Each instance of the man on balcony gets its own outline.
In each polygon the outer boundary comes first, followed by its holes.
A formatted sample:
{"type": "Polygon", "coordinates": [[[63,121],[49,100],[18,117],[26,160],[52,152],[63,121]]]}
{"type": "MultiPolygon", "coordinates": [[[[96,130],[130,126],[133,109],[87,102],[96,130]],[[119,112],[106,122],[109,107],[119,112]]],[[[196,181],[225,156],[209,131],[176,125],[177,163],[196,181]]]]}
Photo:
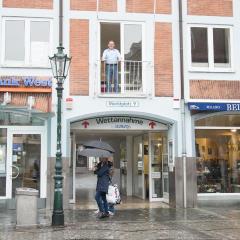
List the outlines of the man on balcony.
{"type": "Polygon", "coordinates": [[[119,92],[118,87],[119,89],[118,82],[118,65],[120,60],[121,62],[121,56],[119,50],[115,49],[115,45],[114,41],[110,40],[108,44],[108,49],[105,49],[103,53],[102,60],[103,61],[104,61],[105,70],[106,92],[113,92],[117,93],[119,92]]]}

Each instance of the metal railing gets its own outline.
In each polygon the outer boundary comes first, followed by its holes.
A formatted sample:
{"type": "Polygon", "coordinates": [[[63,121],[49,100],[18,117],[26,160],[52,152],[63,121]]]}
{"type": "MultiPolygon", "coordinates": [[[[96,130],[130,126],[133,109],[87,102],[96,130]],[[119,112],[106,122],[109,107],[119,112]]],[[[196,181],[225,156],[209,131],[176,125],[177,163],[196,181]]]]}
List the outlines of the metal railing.
{"type": "Polygon", "coordinates": [[[142,92],[143,88],[142,79],[142,72],[143,70],[142,61],[132,61],[128,60],[126,61],[122,61],[115,64],[108,64],[104,62],[101,62],[101,73],[100,77],[101,81],[101,93],[104,94],[117,94],[133,92],[142,92]]]}

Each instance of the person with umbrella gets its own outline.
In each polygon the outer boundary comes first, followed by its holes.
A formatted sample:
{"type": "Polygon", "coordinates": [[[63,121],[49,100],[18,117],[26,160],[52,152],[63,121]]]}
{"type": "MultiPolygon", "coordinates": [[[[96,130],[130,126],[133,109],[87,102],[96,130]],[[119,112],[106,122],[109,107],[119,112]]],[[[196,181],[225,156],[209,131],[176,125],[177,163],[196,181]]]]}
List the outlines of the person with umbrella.
{"type": "Polygon", "coordinates": [[[95,157],[99,157],[100,161],[97,165],[94,172],[97,176],[97,182],[95,199],[97,203],[99,210],[99,218],[109,217],[109,213],[108,204],[106,197],[108,190],[110,184],[113,164],[111,161],[108,161],[108,158],[113,156],[114,150],[109,144],[100,140],[101,141],[95,140],[90,141],[86,142],[82,145],[86,148],[80,151],[80,155],[90,157],[90,156],[95,157]]]}
{"type": "Polygon", "coordinates": [[[109,213],[108,204],[106,197],[107,192],[108,194],[108,189],[110,182],[110,176],[111,172],[112,164],[110,164],[107,158],[102,158],[96,167],[96,168],[94,172],[97,176],[97,180],[96,193],[95,197],[99,210],[99,216],[100,220],[102,218],[109,217],[109,213]]]}

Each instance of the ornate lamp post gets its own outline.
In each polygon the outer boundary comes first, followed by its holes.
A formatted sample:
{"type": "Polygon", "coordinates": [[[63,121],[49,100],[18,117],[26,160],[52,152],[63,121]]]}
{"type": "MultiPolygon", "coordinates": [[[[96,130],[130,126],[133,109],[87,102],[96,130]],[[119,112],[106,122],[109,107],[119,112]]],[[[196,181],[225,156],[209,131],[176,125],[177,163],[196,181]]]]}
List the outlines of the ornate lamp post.
{"type": "Polygon", "coordinates": [[[67,56],[64,52],[64,48],[62,45],[62,20],[63,16],[62,11],[63,4],[62,0],[60,0],[59,15],[59,45],[57,48],[57,53],[53,57],[49,57],[54,78],[56,79],[57,83],[57,88],[56,86],[57,94],[57,100],[58,98],[57,105],[57,150],[56,155],[55,172],[54,181],[55,179],[54,192],[54,202],[52,218],[52,226],[64,226],[64,221],[63,200],[63,196],[62,191],[63,187],[62,164],[61,136],[62,121],[61,120],[62,110],[62,106],[63,84],[65,79],[66,79],[71,61],[71,58],[67,56]]]}

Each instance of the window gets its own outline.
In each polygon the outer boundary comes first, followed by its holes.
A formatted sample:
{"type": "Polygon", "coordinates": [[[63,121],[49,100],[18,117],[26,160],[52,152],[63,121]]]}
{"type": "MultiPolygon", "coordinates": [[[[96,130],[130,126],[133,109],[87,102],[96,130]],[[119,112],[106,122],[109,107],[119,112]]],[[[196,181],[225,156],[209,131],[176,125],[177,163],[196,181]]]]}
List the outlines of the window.
{"type": "Polygon", "coordinates": [[[100,57],[101,61],[100,68],[100,92],[103,94],[107,94],[138,93],[143,93],[143,82],[142,73],[143,69],[142,52],[142,24],[128,23],[110,23],[102,22],[100,25],[100,57]],[[114,42],[115,47],[115,51],[109,50],[109,43],[110,41],[114,42]]]}
{"type": "Polygon", "coordinates": [[[50,48],[51,42],[50,35],[50,20],[27,19],[13,18],[5,18],[3,22],[4,24],[3,31],[3,35],[5,39],[3,42],[4,46],[3,47],[4,52],[2,61],[4,65],[11,66],[18,66],[41,67],[49,67],[49,62],[48,57],[50,54],[50,48]]]}
{"type": "Polygon", "coordinates": [[[239,193],[240,189],[240,158],[239,160],[240,144],[239,139],[240,137],[239,130],[233,129],[196,129],[196,144],[197,166],[197,177],[198,193],[239,193]]]}
{"type": "Polygon", "coordinates": [[[192,59],[193,66],[207,66],[208,68],[208,35],[207,28],[202,28],[194,27],[192,28],[191,29],[191,43],[192,49],[191,47],[192,59]]]}
{"type": "Polygon", "coordinates": [[[21,20],[20,21],[12,20],[8,20],[10,21],[6,21],[6,25],[5,26],[6,30],[5,35],[5,57],[6,61],[24,61],[25,57],[25,22],[21,20]]]}
{"type": "Polygon", "coordinates": [[[210,70],[219,70],[221,67],[226,69],[232,67],[231,56],[231,46],[230,39],[231,31],[230,27],[226,28],[220,27],[199,27],[190,27],[191,37],[191,66],[194,68],[202,68],[210,70]]]}
{"type": "Polygon", "coordinates": [[[240,119],[238,114],[227,114],[225,115],[215,115],[201,119],[195,121],[195,138],[196,142],[197,172],[197,184],[199,193],[239,193],[240,191],[240,119]]]}

